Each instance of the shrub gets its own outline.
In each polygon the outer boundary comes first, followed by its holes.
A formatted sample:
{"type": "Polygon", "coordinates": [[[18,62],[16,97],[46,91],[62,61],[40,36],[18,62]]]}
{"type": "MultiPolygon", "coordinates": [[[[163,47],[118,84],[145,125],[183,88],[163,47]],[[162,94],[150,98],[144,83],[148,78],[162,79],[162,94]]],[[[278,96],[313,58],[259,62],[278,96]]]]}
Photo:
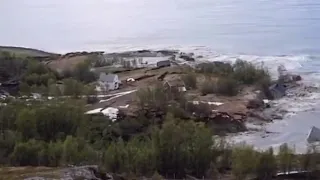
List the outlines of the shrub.
{"type": "Polygon", "coordinates": [[[197,82],[196,75],[192,73],[188,73],[188,74],[182,76],[181,78],[183,81],[187,89],[196,89],[197,87],[197,82]]]}
{"type": "Polygon", "coordinates": [[[253,174],[254,171],[256,166],[257,157],[257,153],[253,148],[252,146],[248,146],[248,145],[243,144],[239,146],[234,148],[232,152],[232,173],[235,179],[240,180],[245,180],[248,175],[253,174]]]}
{"type": "Polygon", "coordinates": [[[317,168],[317,164],[319,164],[320,160],[320,156],[319,152],[317,148],[318,147],[314,145],[310,145],[312,146],[308,147],[306,154],[301,155],[299,158],[300,168],[305,171],[315,171],[317,168]]]}
{"type": "Polygon", "coordinates": [[[142,88],[137,91],[136,95],[137,101],[139,108],[143,109],[147,108],[148,109],[165,110],[168,104],[169,97],[169,93],[167,93],[161,84],[157,84],[156,87],[152,87],[142,88]]]}
{"type": "Polygon", "coordinates": [[[161,129],[154,128],[151,139],[137,137],[125,142],[121,139],[119,141],[111,143],[108,147],[105,153],[105,165],[110,172],[132,172],[138,175],[148,175],[152,176],[153,172],[158,172],[162,175],[166,175],[167,178],[183,178],[187,174],[198,177],[204,176],[214,158],[214,154],[212,148],[214,144],[211,131],[202,124],[199,124],[191,121],[185,122],[178,122],[170,116],[167,117],[161,129]]]}
{"type": "Polygon", "coordinates": [[[234,72],[233,73],[233,78],[240,82],[244,84],[254,84],[262,80],[263,79],[270,79],[270,75],[269,75],[268,71],[264,70],[263,68],[259,68],[253,65],[252,63],[241,60],[237,60],[233,67],[234,72]]]}
{"type": "Polygon", "coordinates": [[[72,76],[77,80],[85,83],[89,83],[97,80],[98,77],[97,77],[95,73],[90,70],[91,66],[90,62],[85,61],[78,64],[76,66],[72,73],[72,76]]]}
{"type": "Polygon", "coordinates": [[[256,175],[259,180],[267,180],[272,179],[272,177],[276,174],[277,170],[277,164],[276,159],[273,153],[273,149],[271,147],[270,149],[266,151],[261,153],[259,156],[257,165],[256,170],[256,175]]]}
{"type": "Polygon", "coordinates": [[[39,141],[37,141],[32,139],[27,142],[23,143],[18,143],[16,144],[12,153],[11,156],[12,161],[16,164],[21,166],[32,165],[40,165],[39,162],[40,160],[41,162],[42,158],[40,158],[40,153],[44,148],[45,150],[44,143],[39,141]]]}
{"type": "Polygon", "coordinates": [[[203,83],[201,87],[201,91],[202,95],[211,94],[215,93],[216,94],[222,95],[233,96],[237,94],[238,92],[238,82],[237,82],[233,79],[229,77],[225,78],[219,78],[216,82],[212,80],[207,80],[203,83]]]}
{"type": "Polygon", "coordinates": [[[216,93],[219,94],[223,95],[232,96],[237,95],[238,91],[238,84],[234,79],[230,78],[219,78],[219,80],[217,82],[216,89],[216,93]]]}
{"type": "Polygon", "coordinates": [[[208,62],[206,63],[202,63],[197,65],[197,72],[201,73],[210,74],[221,76],[227,76],[231,74],[232,74],[233,70],[231,64],[222,62],[208,62]]]}
{"type": "Polygon", "coordinates": [[[283,173],[286,173],[292,170],[293,169],[294,153],[293,149],[290,148],[286,142],[279,147],[279,152],[278,157],[280,169],[283,173]]]}
{"type": "Polygon", "coordinates": [[[265,98],[269,99],[273,99],[274,98],[269,88],[271,84],[271,80],[270,76],[267,76],[263,78],[257,82],[258,89],[261,90],[262,94],[266,97],[265,98]]]}
{"type": "Polygon", "coordinates": [[[208,80],[206,80],[202,83],[201,88],[200,90],[202,95],[212,94],[216,92],[215,90],[216,88],[216,82],[212,80],[206,79],[208,80]]]}
{"type": "Polygon", "coordinates": [[[188,102],[186,106],[186,111],[189,112],[193,113],[198,117],[208,117],[212,114],[212,110],[210,106],[206,103],[193,104],[192,102],[188,102]]]}

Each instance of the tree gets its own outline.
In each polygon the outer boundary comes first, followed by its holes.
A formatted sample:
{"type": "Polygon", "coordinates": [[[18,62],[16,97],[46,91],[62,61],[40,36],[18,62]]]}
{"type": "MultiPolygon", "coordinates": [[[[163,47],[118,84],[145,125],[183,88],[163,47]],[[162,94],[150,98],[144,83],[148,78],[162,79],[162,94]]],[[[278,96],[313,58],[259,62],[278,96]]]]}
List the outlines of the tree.
{"type": "Polygon", "coordinates": [[[25,82],[21,82],[19,86],[19,90],[21,94],[25,95],[29,95],[31,93],[30,88],[30,86],[26,83],[25,82]]]}
{"type": "Polygon", "coordinates": [[[57,97],[62,95],[62,92],[61,92],[59,87],[55,84],[52,84],[48,86],[48,95],[51,96],[57,97]]]}
{"type": "Polygon", "coordinates": [[[278,156],[279,162],[279,166],[280,170],[284,173],[286,173],[292,170],[293,167],[294,153],[293,149],[290,148],[286,142],[279,147],[279,152],[278,156]]]}
{"type": "Polygon", "coordinates": [[[39,165],[44,165],[40,162],[44,162],[46,161],[45,158],[46,158],[45,154],[41,154],[41,150],[42,152],[45,148],[45,144],[42,142],[32,139],[26,142],[17,143],[15,146],[13,151],[11,155],[11,158],[14,163],[21,166],[26,166],[30,165],[34,166],[39,165]]]}
{"type": "Polygon", "coordinates": [[[272,177],[276,174],[277,170],[277,164],[276,159],[273,153],[273,149],[271,147],[270,149],[266,151],[261,153],[259,156],[257,165],[256,170],[256,175],[259,180],[267,180],[272,179],[272,177]]]}
{"type": "Polygon", "coordinates": [[[35,60],[29,60],[27,66],[27,74],[36,74],[40,75],[48,73],[49,70],[48,69],[45,65],[35,60]]]}
{"type": "Polygon", "coordinates": [[[51,141],[48,145],[48,151],[47,149],[48,157],[48,166],[50,166],[55,167],[60,165],[62,157],[63,149],[63,143],[59,141],[58,141],[54,143],[52,142],[51,141]]]}
{"type": "Polygon", "coordinates": [[[255,167],[256,167],[257,153],[251,146],[245,144],[241,144],[233,149],[232,154],[232,173],[235,179],[240,180],[246,179],[247,176],[254,173],[255,167]]]}
{"type": "Polygon", "coordinates": [[[71,136],[67,136],[63,144],[63,153],[62,151],[63,162],[66,164],[74,164],[79,162],[79,158],[81,158],[77,155],[79,155],[78,144],[77,140],[71,136]]]}
{"type": "Polygon", "coordinates": [[[39,75],[34,73],[27,75],[24,77],[25,81],[29,84],[27,85],[31,85],[30,86],[38,84],[40,82],[39,79],[39,75]]]}
{"type": "Polygon", "coordinates": [[[310,145],[312,146],[309,146],[306,153],[301,155],[300,156],[299,158],[300,168],[304,171],[310,172],[308,174],[308,178],[311,178],[314,172],[315,173],[318,169],[319,171],[320,157],[319,152],[316,146],[314,145],[310,145]]]}
{"type": "Polygon", "coordinates": [[[154,87],[150,87],[139,89],[136,94],[137,96],[137,102],[139,106],[139,108],[143,110],[146,109],[151,110],[149,109],[157,110],[162,112],[166,112],[167,106],[170,99],[172,98],[169,93],[165,90],[161,84],[158,84],[154,87]]]}
{"type": "Polygon", "coordinates": [[[95,90],[95,86],[93,85],[88,85],[84,86],[82,94],[86,95],[87,96],[92,96],[90,97],[95,96],[97,95],[97,91],[95,90]]]}
{"type": "Polygon", "coordinates": [[[63,81],[64,87],[64,95],[77,97],[81,95],[82,93],[83,88],[83,84],[73,79],[66,79],[63,81]]]}
{"type": "Polygon", "coordinates": [[[212,146],[213,146],[212,135],[209,129],[208,129],[201,124],[197,124],[193,122],[186,122],[176,123],[169,115],[166,120],[161,130],[155,132],[152,138],[153,142],[153,148],[155,152],[155,162],[157,162],[157,169],[160,174],[166,174],[170,178],[183,178],[185,174],[189,174],[193,175],[197,177],[201,177],[205,175],[207,170],[208,170],[213,159],[212,146]]]}
{"type": "Polygon", "coordinates": [[[6,131],[1,132],[0,141],[0,163],[3,164],[9,164],[10,162],[10,158],[9,158],[11,153],[12,153],[16,143],[18,140],[17,134],[13,131],[9,130],[4,130],[6,131]]]}
{"type": "Polygon", "coordinates": [[[90,164],[96,162],[97,162],[98,158],[97,154],[84,140],[77,138],[75,138],[71,136],[67,136],[63,144],[63,150],[62,154],[63,162],[66,164],[90,164]]]}
{"type": "Polygon", "coordinates": [[[33,110],[27,108],[23,108],[19,113],[16,122],[17,129],[21,134],[21,138],[25,140],[32,139],[30,138],[35,138],[37,135],[36,116],[36,112],[33,110]]]}
{"type": "Polygon", "coordinates": [[[94,73],[95,72],[90,71],[90,69],[91,63],[86,61],[78,64],[77,65],[72,73],[74,78],[79,81],[86,83],[90,83],[91,82],[96,81],[97,77],[94,73]]]}

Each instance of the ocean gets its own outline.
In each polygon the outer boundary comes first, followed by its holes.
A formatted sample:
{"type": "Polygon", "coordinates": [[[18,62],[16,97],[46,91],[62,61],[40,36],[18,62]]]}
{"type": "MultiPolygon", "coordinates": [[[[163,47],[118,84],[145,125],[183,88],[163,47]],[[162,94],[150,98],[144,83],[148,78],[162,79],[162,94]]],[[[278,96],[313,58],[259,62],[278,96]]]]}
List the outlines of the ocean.
{"type": "MultiPolygon", "coordinates": [[[[257,63],[263,62],[274,75],[278,65],[283,64],[290,72],[302,74],[304,83],[319,88],[320,81],[320,1],[315,0],[199,0],[62,0],[0,0],[0,45],[31,47],[59,53],[84,50],[120,51],[145,48],[152,49],[171,48],[194,52],[203,56],[209,60],[220,60],[233,61],[238,58],[257,63]]],[[[271,146],[286,142],[302,147],[309,128],[314,125],[320,127],[320,111],[319,107],[320,97],[320,92],[314,92],[297,99],[284,98],[278,102],[292,113],[286,119],[269,125],[265,127],[277,133],[263,138],[259,135],[252,135],[243,139],[257,146],[271,146]]]]}

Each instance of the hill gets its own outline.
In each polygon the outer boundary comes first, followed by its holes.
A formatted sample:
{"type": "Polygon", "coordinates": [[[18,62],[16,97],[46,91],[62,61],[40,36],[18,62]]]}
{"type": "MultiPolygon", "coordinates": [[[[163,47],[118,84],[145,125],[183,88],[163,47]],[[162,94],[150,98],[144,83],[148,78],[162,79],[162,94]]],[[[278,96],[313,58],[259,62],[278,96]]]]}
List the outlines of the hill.
{"type": "Polygon", "coordinates": [[[31,57],[48,57],[55,56],[59,55],[59,54],[48,52],[36,49],[22,47],[6,46],[0,46],[0,52],[8,52],[14,54],[18,56],[31,57]]]}

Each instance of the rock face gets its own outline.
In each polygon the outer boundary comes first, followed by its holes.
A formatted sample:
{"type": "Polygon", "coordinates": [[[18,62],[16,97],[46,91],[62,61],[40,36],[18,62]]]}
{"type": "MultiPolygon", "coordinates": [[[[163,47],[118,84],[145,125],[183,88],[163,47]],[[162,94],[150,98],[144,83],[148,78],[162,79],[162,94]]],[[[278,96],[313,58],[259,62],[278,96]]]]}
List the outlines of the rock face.
{"type": "Polygon", "coordinates": [[[185,60],[186,61],[190,61],[194,62],[195,60],[192,56],[192,54],[184,54],[184,53],[180,55],[180,58],[185,60]]]}
{"type": "Polygon", "coordinates": [[[150,50],[139,50],[135,51],[130,51],[115,53],[109,53],[105,54],[105,57],[120,57],[124,58],[133,57],[155,57],[168,56],[172,56],[178,53],[178,51],[172,50],[160,50],[156,51],[150,50]]]}
{"type": "MultiPolygon", "coordinates": [[[[43,175],[37,175],[33,177],[29,177],[24,179],[25,180],[54,180],[52,179],[59,180],[80,180],[78,179],[87,180],[114,180],[113,176],[106,173],[104,173],[100,172],[97,165],[89,165],[87,166],[78,166],[67,168],[60,169],[56,171],[57,170],[54,170],[43,175]],[[55,175],[54,176],[54,177],[51,176],[55,175]]],[[[35,174],[39,174],[41,173],[37,173],[35,174]]]]}
{"type": "Polygon", "coordinates": [[[95,180],[100,180],[100,178],[96,177],[95,171],[96,172],[98,172],[98,167],[96,166],[80,166],[82,167],[77,167],[69,168],[62,170],[63,174],[63,178],[68,179],[72,179],[79,178],[95,180]]]}

